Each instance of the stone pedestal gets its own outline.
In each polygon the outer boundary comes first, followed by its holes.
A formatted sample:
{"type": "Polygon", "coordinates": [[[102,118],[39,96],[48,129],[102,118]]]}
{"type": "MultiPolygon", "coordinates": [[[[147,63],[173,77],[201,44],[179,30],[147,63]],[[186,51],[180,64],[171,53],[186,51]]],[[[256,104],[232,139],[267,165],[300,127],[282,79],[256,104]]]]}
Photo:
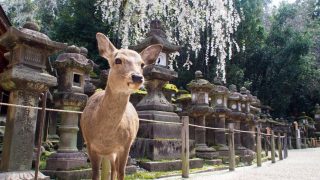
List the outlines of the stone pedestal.
{"type": "MultiPolygon", "coordinates": [[[[215,143],[216,149],[219,153],[220,156],[228,156],[228,154],[227,154],[229,149],[227,145],[226,138],[226,136],[225,131],[221,130],[215,130],[215,143]]],[[[218,115],[215,121],[215,127],[218,128],[225,128],[225,115],[221,114],[222,115],[218,115]]]]}
{"type": "MultiPolygon", "coordinates": [[[[33,156],[35,131],[36,125],[37,113],[37,109],[30,109],[9,107],[7,117],[6,130],[4,138],[4,147],[2,155],[2,159],[1,168],[2,171],[15,171],[20,170],[22,171],[31,169],[33,156]]],[[[9,103],[30,106],[38,106],[39,98],[40,93],[33,92],[20,90],[12,90],[10,96],[9,103]]]]}
{"type": "Polygon", "coordinates": [[[48,134],[47,138],[50,142],[54,144],[58,144],[60,138],[59,137],[57,134],[57,127],[58,113],[56,112],[49,112],[48,114],[49,118],[48,116],[49,121],[48,128],[48,134]]]}
{"type": "MultiPolygon", "coordinates": [[[[196,155],[197,157],[205,159],[212,159],[217,157],[218,155],[218,154],[215,149],[207,146],[206,143],[206,129],[196,127],[195,130],[195,137],[196,155]]],[[[205,121],[205,116],[201,116],[196,119],[196,125],[202,126],[206,126],[205,121]]]]}
{"type": "MultiPolygon", "coordinates": [[[[251,134],[247,133],[242,133],[241,138],[242,136],[242,143],[244,147],[250,150],[255,151],[256,151],[255,142],[256,144],[255,139],[255,134],[249,133],[251,134]]],[[[251,131],[255,132],[255,128],[254,125],[248,122],[244,123],[241,123],[241,130],[247,131],[251,131]]]]}
{"type": "MultiPolygon", "coordinates": [[[[33,171],[12,171],[14,172],[10,172],[0,173],[0,179],[3,180],[34,180],[35,176],[35,172],[33,171]]],[[[38,173],[38,180],[50,180],[50,177],[44,175],[40,173],[39,175],[38,173]]]]}
{"type": "MultiPolygon", "coordinates": [[[[241,139],[242,134],[239,132],[235,132],[235,138],[234,136],[235,144],[235,150],[245,150],[246,148],[242,146],[241,139]]],[[[234,121],[234,125],[235,129],[240,130],[241,128],[240,121],[234,121]]]]}
{"type": "MultiPolygon", "coordinates": [[[[86,104],[88,96],[84,92],[84,86],[85,82],[84,79],[92,69],[92,65],[86,57],[87,50],[84,48],[79,48],[75,46],[68,46],[66,53],[59,55],[54,65],[57,70],[59,83],[58,90],[53,96],[55,106],[59,109],[75,111],[82,111],[86,104]]],[[[63,112],[60,114],[61,118],[61,123],[59,129],[60,139],[57,153],[52,154],[47,160],[46,169],[45,173],[50,171],[50,176],[55,176],[51,174],[61,174],[61,171],[67,171],[69,179],[76,179],[81,176],[82,178],[84,171],[74,171],[74,169],[82,169],[88,166],[86,153],[77,150],[77,136],[79,129],[79,114],[63,112]]],[[[89,178],[91,174],[87,174],[89,178]]]]}
{"type": "MultiPolygon", "coordinates": [[[[152,123],[140,121],[139,129],[137,137],[138,140],[134,143],[132,150],[135,157],[146,157],[151,160],[172,159],[179,159],[181,151],[181,144],[180,133],[181,127],[178,125],[170,124],[152,123]],[[145,151],[140,151],[141,149],[145,149],[145,151]]],[[[144,69],[144,75],[147,80],[146,87],[148,94],[137,104],[136,108],[138,112],[139,118],[144,119],[154,120],[168,122],[180,122],[180,117],[174,112],[174,107],[171,103],[167,101],[162,91],[162,87],[167,81],[177,77],[177,73],[166,68],[154,65],[150,65],[144,69]]]]}
{"type": "Polygon", "coordinates": [[[301,149],[301,141],[300,130],[298,129],[296,129],[295,133],[296,137],[295,135],[296,140],[295,138],[296,142],[296,149],[301,149]]]}
{"type": "MultiPolygon", "coordinates": [[[[8,107],[8,111],[6,125],[6,132],[4,138],[4,147],[2,156],[1,171],[31,170],[33,152],[36,123],[38,110],[34,109],[19,108],[13,107],[8,107]]],[[[52,86],[56,84],[56,78],[48,74],[37,72],[27,67],[21,66],[15,66],[2,73],[0,77],[1,86],[10,91],[9,103],[28,106],[38,106],[40,94],[48,89],[48,86],[52,86]]]]}
{"type": "MultiPolygon", "coordinates": [[[[79,114],[71,113],[61,113],[61,124],[59,128],[60,138],[58,152],[53,154],[47,159],[47,163],[46,170],[68,170],[87,166],[87,156],[83,152],[79,152],[77,148],[77,134],[79,130],[78,123],[78,118],[79,114]]],[[[87,95],[78,93],[56,93],[54,97],[56,104],[60,109],[69,110],[80,111],[84,106],[87,100],[87,95]]]]}

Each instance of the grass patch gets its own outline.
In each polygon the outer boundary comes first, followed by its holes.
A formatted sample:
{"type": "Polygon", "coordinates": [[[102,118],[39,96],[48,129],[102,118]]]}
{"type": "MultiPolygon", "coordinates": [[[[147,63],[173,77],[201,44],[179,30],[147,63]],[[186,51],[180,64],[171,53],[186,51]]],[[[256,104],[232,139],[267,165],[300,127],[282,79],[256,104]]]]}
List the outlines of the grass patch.
{"type": "Polygon", "coordinates": [[[46,165],[47,158],[52,154],[55,152],[45,151],[41,154],[39,165],[39,169],[41,170],[45,169],[46,165]]]}

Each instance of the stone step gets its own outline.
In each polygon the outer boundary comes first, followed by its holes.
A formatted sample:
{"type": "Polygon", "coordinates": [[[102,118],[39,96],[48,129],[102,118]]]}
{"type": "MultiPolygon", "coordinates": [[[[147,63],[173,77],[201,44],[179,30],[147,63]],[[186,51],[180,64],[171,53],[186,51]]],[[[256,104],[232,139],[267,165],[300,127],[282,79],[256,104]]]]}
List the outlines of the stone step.
{"type": "Polygon", "coordinates": [[[222,164],[222,159],[214,159],[210,160],[205,160],[205,164],[210,165],[222,165],[223,163],[222,164]]]}
{"type": "MultiPolygon", "coordinates": [[[[139,166],[149,171],[166,171],[181,170],[182,165],[182,161],[180,160],[169,160],[167,161],[151,161],[149,162],[137,161],[139,166]]],[[[190,159],[190,169],[197,168],[202,168],[204,163],[205,162],[201,159],[196,158],[194,159],[190,159]]]]}

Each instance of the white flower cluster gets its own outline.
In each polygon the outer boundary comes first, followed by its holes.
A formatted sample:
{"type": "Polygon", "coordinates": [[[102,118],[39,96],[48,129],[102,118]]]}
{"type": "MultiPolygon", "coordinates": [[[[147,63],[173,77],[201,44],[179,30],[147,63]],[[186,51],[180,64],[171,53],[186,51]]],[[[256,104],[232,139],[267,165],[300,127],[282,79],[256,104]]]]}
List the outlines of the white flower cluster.
{"type": "MultiPolygon", "coordinates": [[[[200,39],[200,35],[205,32],[209,32],[206,41],[206,51],[205,60],[208,64],[209,56],[214,56],[218,58],[216,74],[225,82],[225,65],[227,57],[232,58],[232,47],[235,46],[237,50],[241,49],[233,39],[233,36],[240,22],[240,16],[235,7],[233,0],[209,0],[205,1],[201,0],[150,0],[146,1],[142,0],[126,0],[122,1],[116,0],[106,0],[98,5],[102,7],[105,22],[116,25],[114,31],[122,40],[123,47],[127,47],[138,43],[148,31],[148,26],[151,20],[158,19],[163,23],[170,41],[177,44],[186,46],[189,51],[200,52],[201,46],[200,39]]],[[[192,63],[188,57],[184,66],[189,69],[192,63]]],[[[172,67],[173,62],[170,63],[172,67]]]]}
{"type": "Polygon", "coordinates": [[[31,12],[33,12],[35,7],[33,5],[27,4],[26,5],[25,0],[4,0],[4,2],[2,2],[3,0],[0,1],[0,2],[4,11],[8,13],[8,12],[12,13],[12,21],[17,24],[20,25],[21,25],[26,22],[27,18],[34,19],[35,14],[31,12]]]}
{"type": "MultiPolygon", "coordinates": [[[[34,20],[32,21],[36,20],[36,16],[40,14],[37,13],[40,13],[40,9],[47,14],[53,16],[55,16],[55,11],[57,8],[57,4],[56,0],[33,0],[29,1],[23,0],[0,0],[0,3],[2,7],[7,14],[11,14],[11,21],[14,25],[21,26],[29,19],[34,20]]],[[[65,0],[61,2],[65,3],[65,0]]]]}

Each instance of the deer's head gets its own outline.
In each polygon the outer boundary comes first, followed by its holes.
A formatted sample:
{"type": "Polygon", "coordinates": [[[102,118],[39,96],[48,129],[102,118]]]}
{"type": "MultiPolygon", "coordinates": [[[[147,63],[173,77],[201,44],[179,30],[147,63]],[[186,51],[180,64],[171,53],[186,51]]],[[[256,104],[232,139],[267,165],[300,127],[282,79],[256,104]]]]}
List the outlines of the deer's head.
{"type": "Polygon", "coordinates": [[[103,57],[108,60],[110,68],[108,80],[108,85],[114,90],[120,92],[127,93],[131,93],[135,90],[139,89],[144,82],[143,71],[143,67],[150,64],[154,63],[162,49],[162,46],[159,44],[150,46],[144,49],[140,54],[135,51],[127,49],[117,49],[103,33],[97,33],[96,36],[98,44],[99,54],[103,57]]]}

